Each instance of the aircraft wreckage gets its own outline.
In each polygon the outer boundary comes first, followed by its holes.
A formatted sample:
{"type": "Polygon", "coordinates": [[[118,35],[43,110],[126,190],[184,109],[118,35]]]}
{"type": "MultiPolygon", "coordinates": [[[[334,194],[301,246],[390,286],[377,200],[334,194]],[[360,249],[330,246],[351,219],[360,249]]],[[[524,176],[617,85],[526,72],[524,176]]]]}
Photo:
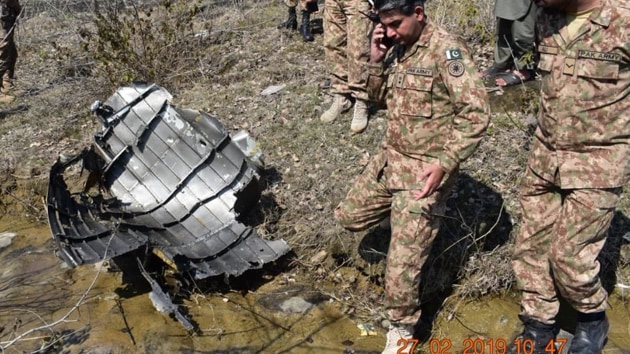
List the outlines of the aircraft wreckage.
{"type": "MultiPolygon", "coordinates": [[[[275,260],[290,250],[284,240],[264,240],[250,227],[240,222],[237,217],[254,207],[260,197],[262,158],[255,142],[244,130],[231,137],[218,119],[204,112],[178,108],[171,104],[172,97],[165,89],[155,85],[133,85],[118,89],[105,103],[95,102],[91,108],[102,124],[90,148],[75,156],[60,158],[51,168],[47,199],[48,220],[57,248],[57,255],[70,266],[94,263],[116,257],[146,247],[180,272],[188,272],[197,279],[220,275],[238,276],[244,272],[275,260]],[[87,194],[88,185],[79,192],[70,192],[65,176],[66,169],[79,165],[90,174],[86,184],[98,185],[98,194],[87,194]]],[[[140,266],[143,275],[148,276],[140,266]]]]}

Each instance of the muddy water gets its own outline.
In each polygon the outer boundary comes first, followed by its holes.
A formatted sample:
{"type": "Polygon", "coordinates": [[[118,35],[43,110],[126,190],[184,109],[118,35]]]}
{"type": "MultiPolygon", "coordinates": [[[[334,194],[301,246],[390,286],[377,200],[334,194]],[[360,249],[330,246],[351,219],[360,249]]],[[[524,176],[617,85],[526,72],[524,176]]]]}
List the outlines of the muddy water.
{"type": "MultiPolygon", "coordinates": [[[[70,269],[53,255],[53,244],[47,226],[33,226],[19,219],[0,218],[0,233],[11,232],[16,234],[10,246],[0,251],[0,343],[7,353],[32,351],[55,342],[50,352],[79,353],[373,353],[379,353],[384,341],[384,330],[375,323],[376,335],[363,336],[357,326],[359,322],[343,314],[341,304],[325,296],[308,281],[283,282],[280,275],[271,278],[253,291],[237,291],[196,293],[183,300],[182,305],[200,328],[200,334],[189,335],[177,321],[155,310],[147,294],[149,289],[140,287],[130,288],[120,272],[111,272],[93,265],[70,269]],[[280,303],[297,295],[315,305],[303,313],[285,313],[280,308],[280,303]]],[[[450,301],[435,322],[433,340],[420,348],[422,353],[446,353],[445,348],[450,345],[450,353],[461,353],[476,340],[485,342],[483,351],[468,351],[472,353],[499,353],[502,342],[518,331],[518,298],[512,294],[475,301],[450,301]]],[[[611,332],[605,353],[630,353],[630,305],[618,293],[612,295],[610,308],[611,332]]]]}

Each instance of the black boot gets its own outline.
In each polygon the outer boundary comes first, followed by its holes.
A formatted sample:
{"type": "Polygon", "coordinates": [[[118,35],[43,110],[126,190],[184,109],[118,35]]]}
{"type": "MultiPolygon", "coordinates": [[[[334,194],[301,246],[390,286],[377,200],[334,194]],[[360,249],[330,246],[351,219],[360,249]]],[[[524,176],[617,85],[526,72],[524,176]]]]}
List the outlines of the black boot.
{"type": "Polygon", "coordinates": [[[524,324],[523,332],[512,342],[508,348],[507,354],[520,354],[524,353],[539,354],[546,354],[550,353],[548,344],[554,345],[555,341],[556,330],[555,325],[543,323],[523,315],[519,315],[519,317],[524,324]]]}
{"type": "Polygon", "coordinates": [[[310,27],[310,12],[306,11],[302,11],[302,22],[299,30],[305,42],[306,41],[313,41],[314,39],[313,35],[311,34],[310,27]]]}
{"type": "Polygon", "coordinates": [[[608,334],[609,324],[604,311],[601,312],[588,314],[582,313],[578,314],[576,330],[569,349],[569,354],[597,354],[601,353],[608,334]]]}
{"type": "Polygon", "coordinates": [[[289,7],[288,10],[288,18],[286,21],[279,24],[277,26],[278,30],[283,28],[296,30],[297,28],[297,19],[296,8],[294,7],[289,7]]]}

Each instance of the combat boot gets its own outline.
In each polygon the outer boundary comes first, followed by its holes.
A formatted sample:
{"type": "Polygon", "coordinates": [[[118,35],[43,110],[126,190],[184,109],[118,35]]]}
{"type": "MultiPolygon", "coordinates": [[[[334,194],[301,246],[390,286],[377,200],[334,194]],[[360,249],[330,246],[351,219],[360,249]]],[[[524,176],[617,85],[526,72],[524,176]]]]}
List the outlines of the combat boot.
{"type": "Polygon", "coordinates": [[[299,31],[305,41],[312,41],[315,39],[314,38],[310,30],[310,12],[306,11],[302,11],[302,20],[301,25],[299,31]]]}
{"type": "Polygon", "coordinates": [[[345,95],[335,94],[333,98],[333,102],[330,108],[321,115],[320,118],[321,121],[326,123],[334,121],[341,113],[347,111],[352,105],[352,103],[345,95]]]}
{"type": "Polygon", "coordinates": [[[583,313],[578,314],[576,330],[569,349],[569,354],[597,354],[601,353],[608,334],[609,324],[604,311],[600,312],[587,314],[583,313]]]}
{"type": "Polygon", "coordinates": [[[15,88],[12,79],[5,73],[3,76],[1,85],[0,90],[0,103],[10,103],[14,102],[16,98],[13,92],[15,88]]]}
{"type": "Polygon", "coordinates": [[[362,132],[366,129],[368,122],[368,110],[366,102],[362,100],[357,99],[355,103],[352,122],[351,123],[351,132],[357,134],[362,132]]]}
{"type": "Polygon", "coordinates": [[[554,324],[546,324],[522,315],[518,315],[524,325],[523,331],[510,345],[506,354],[520,354],[524,353],[533,354],[548,354],[550,349],[549,345],[554,345],[557,331],[554,324]]]}
{"type": "Polygon", "coordinates": [[[16,98],[15,96],[3,93],[0,93],[0,103],[3,103],[8,104],[14,102],[16,98]]]}
{"type": "Polygon", "coordinates": [[[279,29],[283,29],[283,28],[296,30],[297,28],[297,18],[296,7],[289,7],[288,10],[288,19],[285,21],[277,25],[278,30],[279,29]]]}

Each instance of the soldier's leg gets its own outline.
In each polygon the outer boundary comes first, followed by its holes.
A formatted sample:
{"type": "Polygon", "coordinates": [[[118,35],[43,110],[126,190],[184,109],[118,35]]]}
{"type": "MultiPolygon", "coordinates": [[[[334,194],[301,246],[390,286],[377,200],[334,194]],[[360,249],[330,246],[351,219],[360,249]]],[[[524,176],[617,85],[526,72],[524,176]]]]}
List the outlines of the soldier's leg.
{"type": "Polygon", "coordinates": [[[497,32],[496,42],[494,50],[494,60],[493,67],[499,70],[508,70],[514,68],[512,57],[511,47],[512,37],[512,21],[499,18],[497,18],[496,27],[496,34],[497,32]]]}
{"type": "Polygon", "coordinates": [[[606,235],[616,207],[622,188],[612,189],[580,189],[570,191],[565,198],[563,209],[556,226],[557,237],[551,247],[551,265],[560,294],[578,311],[578,322],[574,339],[571,346],[571,353],[588,353],[601,351],[608,332],[608,323],[605,316],[607,293],[601,284],[599,277],[600,264],[597,258],[606,240],[606,235]]]}
{"type": "Polygon", "coordinates": [[[14,79],[15,67],[18,54],[16,46],[14,41],[11,42],[7,49],[8,52],[6,70],[2,76],[2,92],[6,94],[13,93],[14,87],[14,79]]]}
{"type": "Polygon", "coordinates": [[[563,209],[556,227],[557,235],[551,247],[550,260],[559,290],[569,303],[581,312],[587,313],[603,311],[606,307],[607,292],[602,288],[598,275],[600,266],[597,258],[606,240],[606,234],[616,207],[621,189],[581,189],[573,190],[566,196],[563,209]]]}
{"type": "Polygon", "coordinates": [[[348,76],[348,86],[351,93],[355,100],[355,104],[351,126],[352,133],[360,133],[366,129],[368,122],[368,112],[367,105],[368,97],[366,89],[367,84],[365,75],[363,75],[363,70],[369,58],[370,44],[370,35],[373,24],[366,15],[370,12],[371,6],[367,0],[352,0],[351,5],[347,13],[348,20],[347,29],[348,76]]]}
{"type": "Polygon", "coordinates": [[[531,5],[527,15],[520,19],[512,22],[512,29],[511,46],[513,47],[514,57],[514,67],[518,70],[535,70],[535,55],[534,51],[535,45],[535,33],[536,11],[536,6],[531,5]]]}
{"type": "MultiPolygon", "coordinates": [[[[516,237],[512,263],[518,287],[521,293],[521,306],[522,310],[519,316],[524,325],[523,331],[520,335],[520,343],[528,342],[527,352],[543,353],[549,341],[555,338],[555,317],[559,308],[559,304],[548,260],[556,223],[561,212],[562,198],[560,191],[552,182],[542,178],[528,168],[520,187],[520,201],[522,213],[520,230],[516,237]]],[[[511,354],[522,350],[513,345],[507,352],[511,354]]]]}
{"type": "Polygon", "coordinates": [[[410,324],[416,324],[420,317],[420,302],[419,304],[421,270],[428,256],[445,211],[446,199],[452,188],[448,187],[435,192],[429,197],[417,200],[413,196],[413,191],[397,191],[393,196],[391,214],[391,238],[387,258],[387,264],[385,276],[385,305],[390,320],[395,323],[410,324]]]}
{"type": "MultiPolygon", "coordinates": [[[[385,283],[385,306],[391,325],[387,333],[384,353],[398,353],[400,348],[408,341],[412,339],[421,315],[420,306],[420,292],[421,270],[429,254],[445,211],[446,199],[453,183],[448,183],[447,187],[442,188],[426,198],[418,200],[414,198],[412,190],[396,191],[393,196],[391,214],[391,238],[386,260],[385,283]]],[[[452,176],[453,182],[456,177],[452,176]]]]}
{"type": "Polygon", "coordinates": [[[0,26],[0,78],[3,82],[0,86],[0,103],[11,103],[16,99],[9,92],[13,87],[13,74],[17,57],[17,50],[13,38],[13,32],[8,32],[0,26]]]}
{"type": "Polygon", "coordinates": [[[379,153],[373,157],[362,173],[355,180],[345,199],[335,208],[334,215],[336,220],[345,228],[352,231],[358,231],[366,229],[378,223],[386,217],[390,212],[392,197],[391,193],[386,187],[384,175],[384,170],[386,163],[386,157],[385,153],[379,153]]]}
{"type": "Polygon", "coordinates": [[[324,49],[327,69],[331,79],[331,87],[330,91],[333,95],[333,101],[331,107],[322,114],[320,118],[321,122],[330,122],[334,120],[343,112],[351,108],[352,103],[348,86],[347,57],[346,49],[347,43],[347,33],[346,29],[347,23],[346,15],[348,0],[325,0],[325,4],[323,20],[324,33],[323,38],[324,49]]]}
{"type": "Polygon", "coordinates": [[[313,41],[314,38],[311,32],[310,25],[310,14],[313,12],[318,11],[317,0],[300,0],[300,9],[302,14],[302,18],[300,28],[300,33],[304,41],[313,41]]]}
{"type": "Polygon", "coordinates": [[[347,20],[345,14],[347,1],[343,0],[325,0],[325,4],[323,20],[323,25],[324,29],[323,40],[324,49],[327,68],[331,76],[331,92],[334,94],[350,94],[347,82],[348,80],[346,47],[347,45],[347,30],[346,32],[347,20]]]}
{"type": "Polygon", "coordinates": [[[522,213],[520,229],[515,241],[515,247],[512,259],[512,265],[521,294],[522,315],[532,318],[544,323],[554,323],[559,306],[553,279],[550,270],[548,258],[551,250],[552,240],[555,236],[555,224],[558,220],[562,205],[562,197],[559,189],[552,182],[539,178],[529,167],[520,185],[520,201],[522,213]]]}
{"type": "Polygon", "coordinates": [[[277,25],[278,29],[286,28],[287,29],[293,29],[293,30],[297,29],[297,17],[296,8],[298,5],[298,0],[284,0],[285,5],[288,7],[288,16],[287,20],[277,25]]]}

